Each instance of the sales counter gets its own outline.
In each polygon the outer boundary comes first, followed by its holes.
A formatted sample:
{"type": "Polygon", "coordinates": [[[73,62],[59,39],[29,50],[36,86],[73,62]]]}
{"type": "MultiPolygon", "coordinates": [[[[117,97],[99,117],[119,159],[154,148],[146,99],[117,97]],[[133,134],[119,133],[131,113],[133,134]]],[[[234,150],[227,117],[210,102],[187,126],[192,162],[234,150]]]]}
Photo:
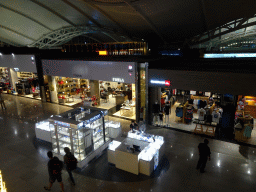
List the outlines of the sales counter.
{"type": "Polygon", "coordinates": [[[157,136],[148,134],[138,131],[130,131],[127,138],[121,142],[113,140],[109,145],[108,152],[108,159],[109,163],[115,164],[116,168],[138,175],[139,173],[144,174],[150,176],[153,171],[157,168],[159,162],[163,155],[164,150],[163,146],[164,140],[162,136],[157,136]]]}

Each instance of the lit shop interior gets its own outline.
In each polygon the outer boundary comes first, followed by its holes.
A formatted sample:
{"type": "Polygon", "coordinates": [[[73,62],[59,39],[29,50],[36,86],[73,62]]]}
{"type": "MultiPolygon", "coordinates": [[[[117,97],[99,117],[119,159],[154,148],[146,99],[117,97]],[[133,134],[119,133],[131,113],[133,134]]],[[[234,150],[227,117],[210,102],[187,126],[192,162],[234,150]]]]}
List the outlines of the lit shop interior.
{"type": "Polygon", "coordinates": [[[255,144],[256,142],[256,132],[254,128],[255,124],[254,118],[256,118],[256,97],[254,96],[245,96],[239,95],[238,97],[235,118],[235,138],[237,141],[250,143],[251,144],[255,144]]]}
{"type": "Polygon", "coordinates": [[[216,127],[220,122],[223,113],[223,109],[221,107],[221,100],[223,96],[219,94],[215,93],[198,91],[188,90],[190,91],[184,90],[164,88],[158,88],[159,92],[158,96],[152,106],[152,125],[159,126],[167,127],[171,127],[181,129],[188,131],[200,131],[205,132],[208,126],[201,126],[204,125],[208,125],[212,127],[216,127]]]}
{"type": "Polygon", "coordinates": [[[0,70],[1,85],[0,86],[2,90],[3,93],[13,94],[15,95],[22,96],[30,98],[41,99],[40,96],[39,80],[38,79],[37,73],[19,71],[19,68],[11,68],[1,67],[0,70]]]}
{"type": "Polygon", "coordinates": [[[81,103],[85,106],[97,107],[110,110],[113,116],[122,117],[128,119],[136,119],[136,111],[135,107],[136,105],[135,84],[130,84],[124,83],[124,80],[120,78],[112,78],[114,81],[91,80],[85,79],[56,76],[52,76],[44,75],[44,82],[46,93],[46,97],[48,102],[58,103],[69,106],[73,106],[81,103]]]}

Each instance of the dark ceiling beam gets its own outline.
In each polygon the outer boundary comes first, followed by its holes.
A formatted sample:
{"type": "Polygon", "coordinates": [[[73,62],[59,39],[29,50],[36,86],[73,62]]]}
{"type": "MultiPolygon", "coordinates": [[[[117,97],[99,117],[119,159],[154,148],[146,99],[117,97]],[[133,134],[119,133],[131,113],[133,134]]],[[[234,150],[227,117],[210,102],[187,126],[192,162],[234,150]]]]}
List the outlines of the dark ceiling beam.
{"type": "Polygon", "coordinates": [[[117,39],[108,33],[104,32],[101,32],[112,39],[116,42],[119,42],[117,39]]]}
{"type": "Polygon", "coordinates": [[[102,43],[102,41],[98,40],[99,39],[86,35],[82,35],[85,36],[87,38],[89,38],[99,43],[102,43]]]}
{"type": "Polygon", "coordinates": [[[163,37],[159,32],[151,20],[145,15],[141,9],[133,5],[131,1],[129,0],[124,0],[125,3],[138,13],[141,18],[146,21],[146,22],[156,34],[160,37],[163,42],[166,42],[163,37]]]}
{"type": "Polygon", "coordinates": [[[37,0],[29,0],[41,7],[52,13],[68,23],[73,26],[77,26],[75,24],[66,18],[55,11],[47,6],[41,3],[36,1],[37,0]]]}
{"type": "Polygon", "coordinates": [[[18,35],[22,36],[33,41],[35,41],[35,39],[34,39],[19,32],[5,26],[1,25],[0,24],[0,28],[4,28],[2,29],[8,30],[12,32],[17,34],[18,35]]]}
{"type": "Polygon", "coordinates": [[[202,0],[198,3],[201,4],[203,15],[203,22],[205,25],[206,30],[209,36],[209,27],[208,22],[207,24],[208,19],[206,15],[206,12],[204,0],[202,0]]]}
{"type": "Polygon", "coordinates": [[[212,38],[208,38],[210,37],[204,39],[197,42],[191,43],[194,45],[206,42],[211,40],[212,39],[216,38],[223,35],[233,32],[237,30],[251,26],[256,25],[256,22],[250,22],[252,23],[243,24],[245,25],[240,25],[238,26],[225,31],[212,36],[212,38]]]}
{"type": "Polygon", "coordinates": [[[92,3],[96,5],[111,6],[123,6],[127,3],[123,2],[103,2],[91,0],[84,0],[85,2],[92,3]]]}
{"type": "Polygon", "coordinates": [[[101,24],[100,24],[93,18],[87,14],[82,10],[73,4],[71,3],[67,0],[61,0],[68,5],[73,8],[80,13],[86,17],[91,21],[97,26],[100,28],[102,28],[101,24]]]}
{"type": "Polygon", "coordinates": [[[85,3],[87,3],[85,4],[96,10],[106,17],[106,18],[112,22],[116,25],[117,25],[120,30],[120,32],[121,32],[129,38],[130,41],[133,38],[129,37],[129,36],[126,31],[128,30],[126,29],[119,24],[116,20],[104,11],[97,6],[92,3],[92,1],[84,0],[82,1],[85,3]]]}
{"type": "Polygon", "coordinates": [[[4,5],[0,4],[0,8],[1,7],[8,10],[18,14],[25,17],[26,18],[27,18],[32,21],[38,24],[51,31],[54,31],[42,23],[27,15],[23,14],[23,13],[8,7],[4,5]]]}

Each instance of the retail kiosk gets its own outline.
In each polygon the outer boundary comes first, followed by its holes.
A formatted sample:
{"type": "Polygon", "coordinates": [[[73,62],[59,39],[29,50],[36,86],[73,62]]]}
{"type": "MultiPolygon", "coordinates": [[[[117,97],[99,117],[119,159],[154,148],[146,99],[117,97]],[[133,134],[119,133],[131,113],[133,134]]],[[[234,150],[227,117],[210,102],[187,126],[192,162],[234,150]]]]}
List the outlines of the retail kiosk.
{"type": "Polygon", "coordinates": [[[89,107],[85,108],[81,107],[66,112],[59,115],[51,116],[48,120],[40,122],[36,124],[36,138],[53,143],[52,146],[54,155],[62,159],[65,154],[63,149],[68,146],[71,150],[71,151],[75,156],[78,160],[78,167],[81,168],[88,164],[93,158],[100,155],[102,151],[106,148],[111,141],[111,137],[119,136],[121,132],[121,128],[120,123],[116,122],[108,121],[106,116],[108,112],[107,110],[97,109],[89,107]]]}
{"type": "Polygon", "coordinates": [[[115,164],[116,168],[138,175],[139,173],[144,174],[150,176],[153,171],[157,168],[159,162],[163,155],[164,148],[163,146],[164,140],[162,136],[158,136],[147,134],[143,132],[139,131],[130,131],[127,138],[121,142],[116,140],[112,141],[109,145],[108,152],[108,159],[109,163],[115,164]]]}

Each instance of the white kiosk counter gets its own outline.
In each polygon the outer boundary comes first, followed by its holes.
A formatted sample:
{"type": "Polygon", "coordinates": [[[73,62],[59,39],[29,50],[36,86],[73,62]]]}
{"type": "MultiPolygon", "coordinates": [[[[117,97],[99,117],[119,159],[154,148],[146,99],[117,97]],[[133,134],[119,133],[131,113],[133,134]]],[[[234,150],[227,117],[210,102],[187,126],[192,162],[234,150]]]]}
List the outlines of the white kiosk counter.
{"type": "Polygon", "coordinates": [[[137,175],[140,173],[150,176],[153,171],[158,167],[159,161],[163,155],[164,148],[163,147],[164,140],[162,136],[157,136],[146,134],[142,132],[138,131],[130,131],[127,138],[121,142],[113,140],[109,145],[108,152],[108,159],[109,163],[115,164],[117,168],[137,175]]]}

